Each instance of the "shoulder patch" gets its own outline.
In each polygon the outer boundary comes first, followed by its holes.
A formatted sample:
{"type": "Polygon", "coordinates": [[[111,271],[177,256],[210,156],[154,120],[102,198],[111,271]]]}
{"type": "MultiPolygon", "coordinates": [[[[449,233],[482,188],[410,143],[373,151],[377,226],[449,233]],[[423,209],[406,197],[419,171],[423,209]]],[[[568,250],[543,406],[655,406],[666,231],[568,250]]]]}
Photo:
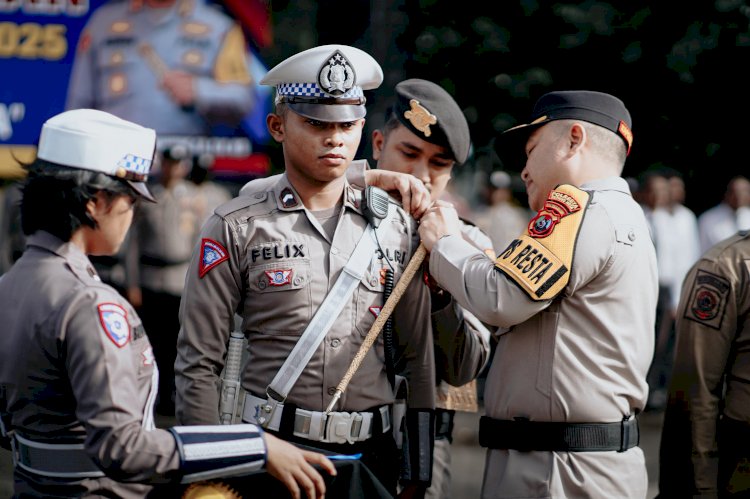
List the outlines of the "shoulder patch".
{"type": "Polygon", "coordinates": [[[115,303],[102,303],[97,305],[100,323],[107,337],[120,349],[129,342],[131,338],[130,326],[127,319],[127,312],[123,307],[115,303]]]}
{"type": "Polygon", "coordinates": [[[570,185],[561,185],[551,192],[544,206],[531,221],[523,234],[512,242],[495,260],[495,266],[515,282],[534,300],[550,300],[559,294],[565,287],[569,281],[575,246],[583,219],[590,197],[589,193],[570,185]]]}
{"type": "Polygon", "coordinates": [[[199,278],[203,278],[209,271],[223,262],[229,260],[229,256],[227,251],[223,245],[211,239],[204,238],[201,242],[200,252],[201,256],[199,267],[199,278]]]}
{"type": "Polygon", "coordinates": [[[721,326],[731,286],[730,281],[721,276],[699,269],[696,274],[691,289],[691,294],[686,306],[684,313],[685,318],[718,330],[721,326]]]}

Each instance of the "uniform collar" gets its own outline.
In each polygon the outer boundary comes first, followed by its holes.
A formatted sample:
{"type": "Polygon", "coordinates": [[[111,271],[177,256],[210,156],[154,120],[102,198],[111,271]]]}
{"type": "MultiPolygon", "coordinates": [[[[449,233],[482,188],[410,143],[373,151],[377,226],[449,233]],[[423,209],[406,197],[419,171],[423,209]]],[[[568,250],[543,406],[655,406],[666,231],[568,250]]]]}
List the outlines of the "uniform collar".
{"type": "Polygon", "coordinates": [[[580,188],[584,190],[603,191],[617,191],[628,195],[632,195],[627,181],[621,177],[613,177],[597,179],[587,182],[581,185],[580,188]]]}
{"type": "MultiPolygon", "coordinates": [[[[298,193],[291,184],[286,174],[280,176],[272,191],[279,211],[291,211],[304,210],[305,208],[298,193]]],[[[352,187],[345,178],[343,205],[361,215],[362,215],[362,205],[363,191],[352,187]]]]}
{"type": "Polygon", "coordinates": [[[92,264],[84,252],[74,244],[70,242],[64,242],[56,236],[46,231],[39,230],[27,238],[27,247],[37,247],[58,255],[65,260],[76,274],[83,277],[93,278],[100,280],[92,264]]]}

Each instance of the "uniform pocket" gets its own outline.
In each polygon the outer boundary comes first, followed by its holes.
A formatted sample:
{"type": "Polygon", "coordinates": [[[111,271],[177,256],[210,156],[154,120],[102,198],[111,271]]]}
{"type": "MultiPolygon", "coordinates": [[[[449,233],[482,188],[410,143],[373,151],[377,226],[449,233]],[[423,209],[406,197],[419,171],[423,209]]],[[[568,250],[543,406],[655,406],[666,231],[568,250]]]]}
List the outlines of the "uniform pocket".
{"type": "Polygon", "coordinates": [[[310,288],[311,272],[310,260],[280,260],[251,267],[248,271],[248,279],[249,297],[245,305],[246,313],[250,313],[252,317],[251,328],[264,332],[296,336],[301,335],[312,317],[310,288]]]}

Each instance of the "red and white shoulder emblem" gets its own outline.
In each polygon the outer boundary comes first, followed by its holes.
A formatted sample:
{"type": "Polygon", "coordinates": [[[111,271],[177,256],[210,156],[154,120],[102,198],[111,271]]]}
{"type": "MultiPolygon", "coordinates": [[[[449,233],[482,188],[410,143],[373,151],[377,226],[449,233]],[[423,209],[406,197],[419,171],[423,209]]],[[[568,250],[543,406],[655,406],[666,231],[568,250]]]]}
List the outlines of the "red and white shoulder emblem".
{"type": "Polygon", "coordinates": [[[201,258],[199,266],[199,278],[203,278],[209,271],[223,262],[229,260],[228,251],[219,243],[211,239],[204,238],[202,239],[200,251],[201,258]]]}
{"type": "Polygon", "coordinates": [[[124,346],[131,340],[131,329],[127,319],[127,312],[123,307],[115,303],[102,303],[97,306],[101,326],[107,336],[119,349],[124,346]]]}

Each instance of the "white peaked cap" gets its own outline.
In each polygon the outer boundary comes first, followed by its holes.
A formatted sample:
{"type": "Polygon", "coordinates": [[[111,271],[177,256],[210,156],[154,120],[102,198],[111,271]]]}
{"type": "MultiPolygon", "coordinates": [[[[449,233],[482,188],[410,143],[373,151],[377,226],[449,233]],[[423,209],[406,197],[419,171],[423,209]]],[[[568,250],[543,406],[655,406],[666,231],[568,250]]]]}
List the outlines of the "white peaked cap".
{"type": "Polygon", "coordinates": [[[363,91],[378,88],[383,80],[382,68],[372,56],[357,48],[345,45],[333,44],[315,47],[291,56],[271,69],[259,83],[275,86],[277,91],[276,102],[285,102],[294,111],[303,116],[323,121],[332,122],[352,121],[364,117],[366,113],[363,91]]]}
{"type": "Polygon", "coordinates": [[[39,141],[37,157],[55,164],[98,172],[126,180],[136,192],[150,201],[154,200],[145,184],[151,167],[155,151],[156,137],[155,131],[117,117],[102,111],[91,109],[77,109],[61,113],[47,120],[43,125],[39,141]]]}

